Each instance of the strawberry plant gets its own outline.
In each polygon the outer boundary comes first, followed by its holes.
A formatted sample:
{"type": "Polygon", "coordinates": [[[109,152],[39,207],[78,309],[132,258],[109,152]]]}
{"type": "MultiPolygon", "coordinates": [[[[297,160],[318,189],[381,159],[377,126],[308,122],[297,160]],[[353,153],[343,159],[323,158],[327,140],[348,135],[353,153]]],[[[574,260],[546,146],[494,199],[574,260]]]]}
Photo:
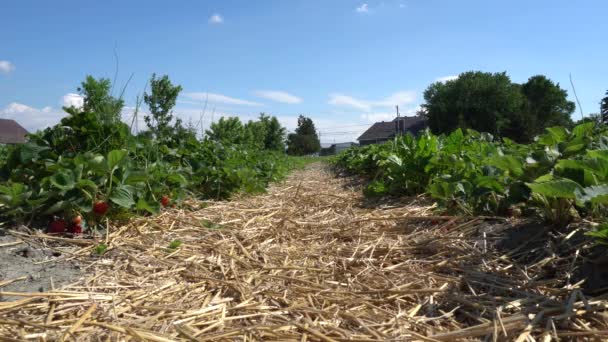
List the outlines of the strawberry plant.
{"type": "Polygon", "coordinates": [[[528,215],[535,212],[546,221],[558,227],[563,227],[578,216],[590,215],[604,221],[608,212],[608,140],[606,127],[589,121],[570,130],[563,127],[551,127],[532,144],[517,144],[508,139],[497,140],[491,134],[457,130],[450,134],[437,136],[426,131],[418,136],[404,135],[382,145],[373,145],[346,150],[334,159],[335,166],[345,171],[367,177],[371,181],[363,193],[370,196],[390,194],[398,195],[427,193],[439,203],[442,209],[452,213],[472,215],[476,214],[511,215],[514,207],[523,208],[528,215]]]}

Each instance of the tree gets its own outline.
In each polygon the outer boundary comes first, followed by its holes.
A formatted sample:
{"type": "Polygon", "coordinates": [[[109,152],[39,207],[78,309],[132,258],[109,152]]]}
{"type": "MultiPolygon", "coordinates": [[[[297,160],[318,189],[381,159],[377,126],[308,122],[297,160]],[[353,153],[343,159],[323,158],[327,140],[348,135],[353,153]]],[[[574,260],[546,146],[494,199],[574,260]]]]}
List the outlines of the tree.
{"type": "Polygon", "coordinates": [[[293,155],[307,155],[320,151],[320,142],[312,119],[300,115],[298,119],[298,126],[296,129],[295,133],[289,134],[287,144],[287,153],[293,155]]]}
{"type": "Polygon", "coordinates": [[[600,113],[602,121],[604,124],[608,125],[608,92],[607,90],[605,94],[606,96],[601,100],[600,107],[600,113]]]}
{"type": "Polygon", "coordinates": [[[264,149],[268,150],[272,150],[284,152],[285,150],[285,140],[286,130],[281,125],[276,117],[269,117],[264,113],[260,113],[259,121],[263,124],[265,132],[264,145],[264,149]]]}
{"type": "Polygon", "coordinates": [[[244,125],[238,117],[223,117],[218,121],[212,124],[209,130],[205,130],[208,139],[220,142],[226,145],[238,144],[247,145],[249,148],[281,151],[285,151],[284,142],[285,128],[283,128],[275,117],[270,117],[261,112],[259,119],[255,121],[251,120],[244,125]]]}
{"type": "Polygon", "coordinates": [[[104,153],[117,148],[124,146],[125,141],[129,139],[130,133],[129,127],[121,121],[121,112],[124,103],[122,99],[113,97],[111,93],[112,86],[110,80],[104,78],[96,79],[89,74],[77,89],[83,99],[83,103],[81,107],[72,106],[63,108],[68,115],[62,119],[60,124],[46,129],[37,136],[48,143],[51,148],[58,152],[66,151],[79,152],[92,151],[104,153]]]}
{"type": "Polygon", "coordinates": [[[432,83],[424,92],[425,101],[421,111],[427,118],[430,129],[437,134],[448,133],[458,128],[466,129],[468,128],[510,138],[519,142],[529,142],[547,127],[558,125],[569,126],[573,123],[569,117],[574,110],[574,103],[567,100],[567,92],[544,76],[540,75],[531,77],[524,85],[513,83],[505,72],[499,73],[476,72],[461,73],[456,80],[432,83]]]}
{"type": "Polygon", "coordinates": [[[426,114],[431,130],[436,133],[448,133],[458,128],[465,129],[469,128],[498,135],[508,124],[508,118],[513,116],[521,106],[522,97],[518,89],[505,73],[489,73],[476,71],[463,73],[455,80],[434,83],[423,93],[426,103],[421,106],[426,114]]]}
{"type": "Polygon", "coordinates": [[[221,117],[218,121],[211,124],[210,128],[205,132],[208,139],[219,142],[226,145],[241,144],[245,144],[248,140],[246,136],[245,129],[242,123],[238,117],[221,117]]]}
{"type": "Polygon", "coordinates": [[[124,105],[124,101],[120,98],[114,98],[111,94],[112,85],[110,80],[105,78],[96,79],[89,74],[77,89],[83,98],[83,104],[82,108],[78,108],[83,112],[92,113],[96,113],[100,121],[105,124],[113,124],[121,121],[121,111],[124,105]]]}
{"type": "MultiPolygon", "coordinates": [[[[150,81],[151,93],[144,93],[144,101],[149,107],[151,116],[145,116],[145,121],[148,127],[153,133],[156,138],[162,141],[169,140],[176,127],[172,127],[171,123],[173,119],[172,110],[176,103],[177,98],[182,89],[180,85],[174,86],[166,75],[160,78],[156,78],[156,74],[153,74],[150,81]]],[[[181,126],[181,121],[178,125],[181,126]]]]}
{"type": "Polygon", "coordinates": [[[528,79],[528,81],[521,86],[521,91],[524,98],[524,103],[519,115],[520,122],[517,122],[517,126],[522,128],[524,134],[521,140],[527,142],[532,141],[534,137],[542,133],[546,127],[557,126],[570,127],[573,123],[570,116],[575,111],[575,103],[567,100],[567,91],[562,88],[543,75],[537,75],[528,79]]]}

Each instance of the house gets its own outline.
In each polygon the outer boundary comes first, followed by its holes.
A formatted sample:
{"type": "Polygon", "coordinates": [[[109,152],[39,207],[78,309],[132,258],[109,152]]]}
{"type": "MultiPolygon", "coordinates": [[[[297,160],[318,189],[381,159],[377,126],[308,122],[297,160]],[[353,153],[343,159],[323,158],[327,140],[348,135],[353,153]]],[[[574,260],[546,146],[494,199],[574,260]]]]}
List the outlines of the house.
{"type": "Polygon", "coordinates": [[[345,150],[354,146],[357,146],[357,143],[351,142],[346,142],[344,143],[338,143],[332,144],[328,147],[322,148],[320,152],[321,157],[322,156],[331,155],[335,155],[340,153],[345,150]]]}
{"type": "Polygon", "coordinates": [[[29,132],[15,121],[10,119],[0,119],[0,144],[18,144],[26,142],[26,136],[29,132]]]}
{"type": "Polygon", "coordinates": [[[398,117],[391,121],[387,122],[376,122],[357,139],[362,147],[363,146],[378,143],[382,143],[394,138],[396,136],[402,134],[410,133],[414,135],[428,127],[425,118],[421,116],[414,116],[412,117],[398,117]]]}

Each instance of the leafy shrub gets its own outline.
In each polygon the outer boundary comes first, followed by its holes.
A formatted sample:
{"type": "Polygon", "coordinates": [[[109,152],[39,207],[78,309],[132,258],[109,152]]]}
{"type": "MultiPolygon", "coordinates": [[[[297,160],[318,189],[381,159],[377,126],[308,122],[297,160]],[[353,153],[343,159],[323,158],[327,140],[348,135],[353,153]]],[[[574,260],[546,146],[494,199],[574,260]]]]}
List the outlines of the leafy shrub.
{"type": "Polygon", "coordinates": [[[531,144],[518,144],[508,139],[498,140],[491,135],[470,130],[465,132],[459,129],[448,135],[436,136],[427,131],[416,137],[404,135],[384,144],[352,148],[345,151],[334,159],[335,165],[349,172],[368,177],[371,181],[365,191],[366,195],[411,195],[427,193],[449,212],[472,214],[506,215],[516,206],[531,209],[555,226],[564,226],[578,215],[594,215],[605,220],[608,201],[608,141],[606,128],[593,122],[589,122],[577,126],[570,130],[558,126],[549,128],[531,144]]]}
{"type": "Polygon", "coordinates": [[[161,209],[161,198],[170,198],[172,203],[178,204],[187,198],[202,198],[225,199],[237,192],[254,193],[264,191],[268,184],[281,179],[295,164],[281,151],[273,150],[281,146],[277,139],[283,129],[277,126],[276,118],[261,116],[259,121],[246,124],[272,126],[274,135],[267,140],[272,150],[265,149],[266,141],[256,145],[215,141],[211,139],[198,140],[194,134],[183,134],[180,122],[171,123],[171,107],[180,88],[173,86],[166,76],[155,80],[153,93],[146,98],[155,115],[150,121],[153,134],[132,135],[129,127],[118,119],[124,102],[109,95],[111,87],[108,80],[88,77],[79,89],[84,97],[84,106],[65,108],[68,115],[61,123],[31,136],[28,143],[9,148],[3,147],[0,162],[0,219],[16,222],[31,222],[43,225],[57,217],[67,219],[82,214],[94,227],[106,214],[120,219],[133,214],[155,214],[161,209]]]}

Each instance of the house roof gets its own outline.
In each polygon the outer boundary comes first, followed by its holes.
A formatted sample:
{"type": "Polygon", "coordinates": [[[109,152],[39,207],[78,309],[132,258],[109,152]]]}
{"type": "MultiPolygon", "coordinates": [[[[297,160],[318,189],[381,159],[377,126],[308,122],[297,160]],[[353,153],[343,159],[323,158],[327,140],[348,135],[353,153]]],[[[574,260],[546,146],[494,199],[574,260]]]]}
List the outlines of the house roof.
{"type": "Polygon", "coordinates": [[[396,132],[395,123],[393,122],[386,122],[376,122],[369,128],[357,139],[358,141],[369,140],[373,140],[388,139],[394,136],[396,132]]]}
{"type": "Polygon", "coordinates": [[[26,143],[26,136],[29,132],[15,121],[10,119],[0,119],[0,144],[11,144],[26,143]]]}
{"type": "Polygon", "coordinates": [[[396,121],[398,120],[403,122],[402,129],[414,134],[426,127],[426,123],[424,118],[420,116],[414,116],[412,117],[402,117],[396,118],[392,121],[388,122],[376,122],[357,139],[358,141],[373,140],[385,140],[394,137],[396,133],[396,121]]]}

